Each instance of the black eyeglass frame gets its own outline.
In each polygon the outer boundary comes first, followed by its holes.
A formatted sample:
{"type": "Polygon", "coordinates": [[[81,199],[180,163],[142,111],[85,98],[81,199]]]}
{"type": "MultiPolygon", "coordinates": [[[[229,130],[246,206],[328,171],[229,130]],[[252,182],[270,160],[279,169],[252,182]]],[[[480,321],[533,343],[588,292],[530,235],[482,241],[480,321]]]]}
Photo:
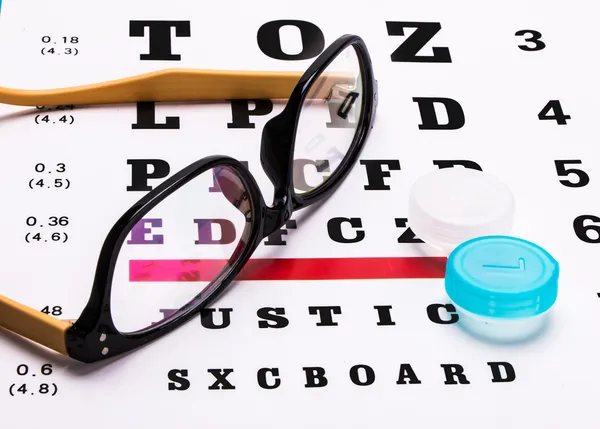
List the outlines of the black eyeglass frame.
{"type": "Polygon", "coordinates": [[[68,354],[71,358],[87,363],[96,362],[134,350],[171,332],[188,321],[216,299],[230,284],[243,268],[263,239],[282,227],[295,211],[302,209],[326,198],[338,188],[356,163],[374,123],[377,106],[377,85],[370,56],[363,39],[356,35],[344,35],[336,40],[322,52],[301,77],[293,90],[283,111],[266,123],[262,133],[260,158],[263,169],[274,186],[274,196],[272,206],[267,205],[254,177],[240,161],[228,156],[209,156],[194,162],[171,176],[144,196],[122,215],[108,233],[100,252],[90,297],[80,316],[66,331],[65,341],[68,354]],[[120,248],[131,230],[149,211],[175,191],[199,175],[210,169],[227,166],[236,172],[248,193],[252,216],[252,223],[248,240],[227,273],[219,278],[220,284],[201,299],[196,299],[172,316],[144,330],[131,333],[122,333],[114,325],[111,314],[111,298],[112,280],[120,248]],[[296,132],[301,109],[309,91],[319,76],[338,55],[350,46],[354,47],[359,61],[363,88],[361,115],[357,122],[356,133],[349,149],[340,164],[325,182],[309,192],[299,195],[295,191],[293,185],[293,160],[296,132]]]}

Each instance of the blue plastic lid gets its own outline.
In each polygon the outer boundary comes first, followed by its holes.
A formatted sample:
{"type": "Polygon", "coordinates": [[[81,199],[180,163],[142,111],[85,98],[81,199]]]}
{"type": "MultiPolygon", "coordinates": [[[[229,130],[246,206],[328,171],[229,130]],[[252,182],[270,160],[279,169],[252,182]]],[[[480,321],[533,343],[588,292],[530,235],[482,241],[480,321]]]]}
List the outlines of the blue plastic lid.
{"type": "Polygon", "coordinates": [[[449,255],[446,268],[445,283],[446,293],[456,305],[474,314],[497,318],[521,318],[534,316],[548,310],[556,302],[558,288],[559,264],[547,251],[535,244],[522,239],[506,236],[486,236],[468,240],[461,244],[449,255]]]}

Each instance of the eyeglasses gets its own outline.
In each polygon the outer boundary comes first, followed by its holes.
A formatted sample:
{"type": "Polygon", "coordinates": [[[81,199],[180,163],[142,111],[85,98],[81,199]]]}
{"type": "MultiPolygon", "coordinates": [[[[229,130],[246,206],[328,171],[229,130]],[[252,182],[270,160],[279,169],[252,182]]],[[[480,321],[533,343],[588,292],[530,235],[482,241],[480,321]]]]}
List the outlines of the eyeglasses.
{"type": "Polygon", "coordinates": [[[264,125],[259,160],[274,189],[272,204],[267,205],[255,179],[245,164],[229,156],[209,156],[188,165],[150,191],[121,216],[109,232],[101,249],[90,297],[79,318],[74,321],[61,320],[0,295],[0,326],[62,354],[83,362],[91,363],[134,350],[171,332],[188,321],[219,296],[235,280],[263,240],[284,226],[293,213],[325,199],[337,189],[353,167],[373,126],[377,104],[377,85],[366,45],[358,35],[344,35],[330,45],[303,74],[268,72],[233,72],[173,70],[83,87],[48,91],[25,91],[0,89],[0,102],[21,105],[89,104],[143,101],[169,101],[248,98],[287,98],[285,108],[264,125]],[[304,166],[307,159],[314,160],[310,185],[304,166]],[[162,233],[152,232],[156,226],[162,233]]]}

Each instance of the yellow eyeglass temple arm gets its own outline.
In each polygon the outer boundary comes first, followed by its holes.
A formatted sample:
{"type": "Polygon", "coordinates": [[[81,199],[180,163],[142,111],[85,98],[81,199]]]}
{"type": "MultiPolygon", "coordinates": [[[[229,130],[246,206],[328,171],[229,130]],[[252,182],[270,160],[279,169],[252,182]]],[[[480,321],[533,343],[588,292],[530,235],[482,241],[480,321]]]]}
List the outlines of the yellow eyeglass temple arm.
{"type": "MultiPolygon", "coordinates": [[[[0,87],[0,103],[12,105],[25,106],[90,105],[103,104],[132,103],[146,101],[157,102],[208,101],[234,99],[287,99],[303,73],[299,72],[255,71],[233,71],[190,69],[178,69],[172,68],[105,82],[65,88],[44,90],[25,90],[0,87]]],[[[325,85],[317,92],[311,95],[311,98],[327,98],[333,85],[343,83],[352,82],[353,77],[342,73],[324,73],[319,78],[322,84],[323,78],[332,85],[325,85]]]]}
{"type": "Polygon", "coordinates": [[[65,333],[72,323],[68,321],[58,319],[0,295],[0,327],[4,328],[56,351],[64,355],[68,355],[66,347],[66,342],[65,333]]]}

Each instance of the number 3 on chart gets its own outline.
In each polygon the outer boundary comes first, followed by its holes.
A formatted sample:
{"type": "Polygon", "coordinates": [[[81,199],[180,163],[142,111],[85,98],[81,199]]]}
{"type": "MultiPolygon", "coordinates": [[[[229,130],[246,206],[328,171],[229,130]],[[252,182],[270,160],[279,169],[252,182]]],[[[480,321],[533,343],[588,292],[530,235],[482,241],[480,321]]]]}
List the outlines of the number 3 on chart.
{"type": "Polygon", "coordinates": [[[541,40],[542,34],[535,30],[520,30],[515,33],[515,36],[524,36],[529,34],[531,36],[525,39],[525,42],[529,42],[533,43],[534,47],[527,45],[517,45],[522,50],[530,52],[535,51],[543,50],[547,45],[541,40]]]}

